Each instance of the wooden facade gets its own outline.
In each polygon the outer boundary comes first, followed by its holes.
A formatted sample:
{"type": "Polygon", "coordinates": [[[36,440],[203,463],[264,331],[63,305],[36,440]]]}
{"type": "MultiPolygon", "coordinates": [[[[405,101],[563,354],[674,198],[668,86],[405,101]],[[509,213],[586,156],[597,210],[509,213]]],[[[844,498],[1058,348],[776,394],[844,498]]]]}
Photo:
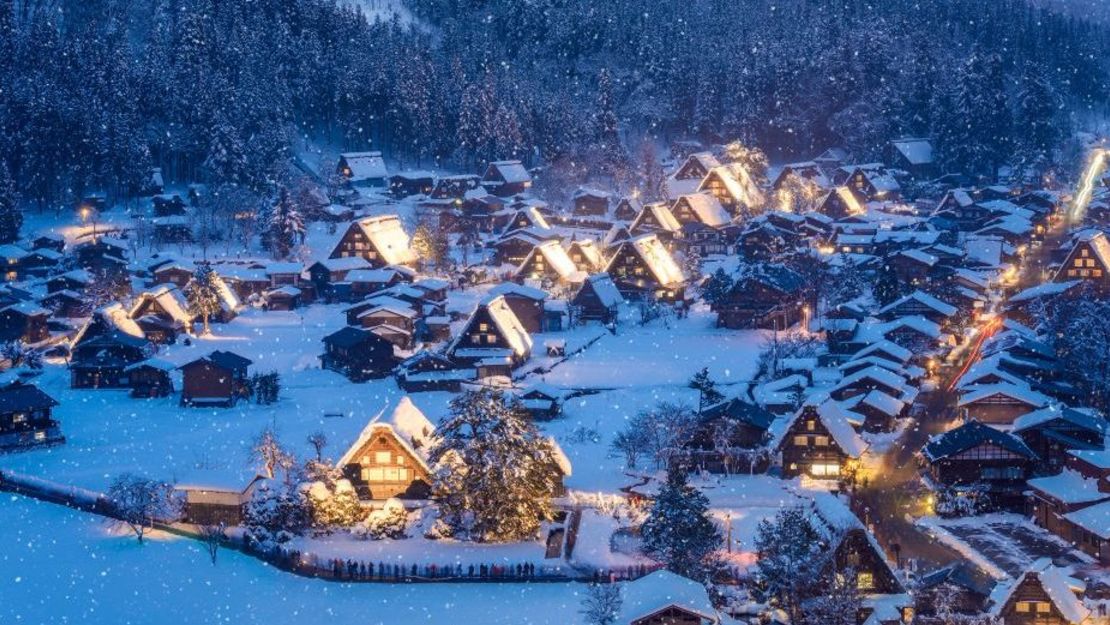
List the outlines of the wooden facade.
{"type": "Polygon", "coordinates": [[[340,467],[345,477],[349,480],[362,500],[382,500],[394,497],[405,499],[423,499],[429,497],[432,480],[429,469],[417,451],[401,439],[400,435],[388,424],[373,424],[368,432],[364,432],[363,440],[347,456],[351,459],[340,467]]]}
{"type": "Polygon", "coordinates": [[[224,351],[215,351],[207,356],[195,360],[180,367],[183,373],[183,381],[181,400],[181,405],[209,405],[232,406],[240,399],[248,397],[247,372],[251,361],[235,354],[224,351]]]}

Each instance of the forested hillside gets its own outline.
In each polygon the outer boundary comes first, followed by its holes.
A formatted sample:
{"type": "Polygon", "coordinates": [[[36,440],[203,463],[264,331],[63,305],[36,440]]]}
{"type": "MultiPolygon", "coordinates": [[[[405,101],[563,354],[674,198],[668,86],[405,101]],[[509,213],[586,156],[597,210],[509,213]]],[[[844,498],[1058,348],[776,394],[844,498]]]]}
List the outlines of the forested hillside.
{"type": "Polygon", "coordinates": [[[94,187],[125,196],[152,166],[162,166],[172,181],[215,180],[265,189],[300,136],[348,149],[377,148],[410,166],[445,159],[462,168],[486,159],[516,156],[619,177],[638,162],[644,138],[746,139],[783,158],[842,143],[864,157],[898,134],[932,134],[947,163],[980,173],[1014,158],[1047,155],[1071,129],[1072,113],[1106,106],[1108,34],[1104,27],[1031,7],[1025,0],[757,1],[551,0],[407,0],[417,26],[366,22],[364,14],[330,0],[157,0],[151,3],[122,0],[0,1],[0,152],[25,202],[54,203],[94,187]]]}

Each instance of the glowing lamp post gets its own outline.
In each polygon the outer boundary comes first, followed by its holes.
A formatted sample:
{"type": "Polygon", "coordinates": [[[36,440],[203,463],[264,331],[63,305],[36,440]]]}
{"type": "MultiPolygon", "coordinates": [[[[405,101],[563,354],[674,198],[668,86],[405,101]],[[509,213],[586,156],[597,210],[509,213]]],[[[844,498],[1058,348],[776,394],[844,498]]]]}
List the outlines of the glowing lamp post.
{"type": "Polygon", "coordinates": [[[92,231],[93,239],[96,240],[96,217],[94,209],[93,209],[87,205],[82,205],[79,210],[79,215],[83,225],[87,223],[91,220],[92,224],[92,231]]]}

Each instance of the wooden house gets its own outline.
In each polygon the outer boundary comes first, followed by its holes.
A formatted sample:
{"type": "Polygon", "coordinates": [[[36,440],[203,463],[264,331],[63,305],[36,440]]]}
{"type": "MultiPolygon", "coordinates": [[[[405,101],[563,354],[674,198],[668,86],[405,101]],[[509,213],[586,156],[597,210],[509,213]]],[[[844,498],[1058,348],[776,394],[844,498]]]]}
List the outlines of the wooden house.
{"type": "Polygon", "coordinates": [[[783,166],[771,182],[772,191],[777,192],[787,187],[787,183],[793,179],[801,180],[804,184],[821,189],[829,188],[832,183],[826,173],[828,168],[813,160],[789,163],[783,166]]]}
{"type": "Polygon", "coordinates": [[[579,270],[559,241],[555,240],[549,240],[536,245],[520,264],[514,273],[514,279],[520,281],[530,280],[550,284],[574,284],[581,283],[585,278],[585,273],[579,270]]]}
{"type": "Polygon", "coordinates": [[[174,366],[170,363],[157,359],[147,359],[127,366],[124,370],[127,377],[130,390],[130,396],[134,398],[152,398],[169,396],[173,391],[173,386],[171,376],[174,366]]]}
{"type": "Polygon", "coordinates": [[[920,290],[916,290],[881,308],[875,315],[883,321],[889,321],[903,317],[920,316],[943,327],[955,320],[959,311],[956,307],[930,294],[920,290]]]}
{"type": "Polygon", "coordinates": [[[389,176],[389,191],[394,197],[403,198],[415,195],[430,195],[435,185],[435,176],[432,172],[420,171],[405,171],[389,176]]]}
{"type": "Polygon", "coordinates": [[[0,452],[30,447],[63,443],[65,439],[61,432],[59,423],[52,417],[52,410],[59,403],[34,385],[17,381],[0,388],[0,452]]]}
{"type": "Polygon", "coordinates": [[[667,206],[662,203],[651,203],[644,205],[641,211],[629,226],[628,231],[632,236],[655,233],[660,235],[668,240],[677,236],[682,226],[674,217],[667,206]]]}
{"type": "Polygon", "coordinates": [[[153,318],[161,321],[168,329],[164,332],[146,333],[148,338],[157,344],[172,343],[178,333],[191,331],[194,318],[190,312],[188,302],[179,289],[171,284],[163,284],[141,294],[127,315],[142,326],[141,320],[153,318]]]}
{"type": "Polygon", "coordinates": [[[152,344],[145,338],[114,329],[111,329],[75,343],[70,357],[71,388],[100,389],[129,388],[129,377],[126,370],[130,365],[147,359],[152,351],[152,344]]]}
{"type": "Polygon", "coordinates": [[[50,311],[31,301],[26,301],[7,306],[0,310],[0,341],[13,341],[17,340],[27,343],[38,343],[49,338],[48,319],[50,311]]]}
{"type": "Polygon", "coordinates": [[[977,487],[983,488],[993,505],[1006,508],[1020,507],[1023,503],[1022,492],[1037,462],[1036,456],[1021,439],[1009,433],[998,430],[975,420],[970,420],[952,430],[934,437],[925,445],[922,452],[927,464],[927,471],[935,484],[958,489],[977,487]]]}
{"type": "Polygon", "coordinates": [[[444,355],[424,349],[402,362],[396,369],[396,379],[402,390],[411,393],[415,392],[436,391],[459,392],[462,382],[473,378],[473,371],[464,370],[444,355]]]}
{"type": "Polygon", "coordinates": [[[519,321],[522,327],[529,333],[537,333],[545,331],[544,313],[548,295],[544,290],[524,285],[508,282],[496,286],[489,291],[489,296],[501,296],[519,321]]]}
{"type": "Polygon", "coordinates": [[[494,248],[493,260],[494,264],[506,264],[519,266],[537,245],[548,240],[558,240],[558,236],[547,230],[531,228],[527,229],[517,230],[502,235],[490,245],[494,248]]]}
{"type": "Polygon", "coordinates": [[[685,276],[673,257],[656,235],[648,234],[621,243],[611,257],[606,268],[614,283],[626,299],[651,299],[663,302],[684,302],[685,276]]]}
{"type": "MultiPolygon", "coordinates": [[[[1069,514],[1110,500],[1110,492],[1102,492],[1109,489],[1101,487],[1098,479],[1085,476],[1072,469],[1065,469],[1055,474],[1028,480],[1028,495],[1033,519],[1035,523],[1068,542],[1074,544],[1082,541],[1082,532],[1076,532],[1073,523],[1067,518],[1069,514]]],[[[1100,553],[1091,554],[1098,557],[1100,553]]]]}
{"type": "Polygon", "coordinates": [[[757,213],[765,203],[762,191],[742,165],[734,164],[713,168],[703,179],[696,191],[700,193],[707,193],[717,198],[721,205],[734,217],[749,218],[757,213]]]}
{"type": "Polygon", "coordinates": [[[935,275],[941,260],[936,256],[921,249],[910,249],[908,250],[901,250],[887,259],[887,263],[893,270],[900,282],[911,285],[919,285],[927,282],[935,275]]]}
{"type": "Polygon", "coordinates": [[[232,406],[240,399],[248,397],[250,392],[247,382],[248,368],[252,361],[231,352],[218,350],[179,367],[183,375],[183,384],[181,394],[181,405],[207,405],[232,406]]]}
{"type": "Polygon", "coordinates": [[[65,247],[65,239],[62,235],[51,232],[36,236],[31,242],[31,246],[33,250],[50,249],[59,252],[63,252],[65,247]]]}
{"type": "Polygon", "coordinates": [[[488,192],[500,197],[508,197],[526,192],[532,185],[532,176],[519,160],[491,161],[482,177],[481,184],[488,192]]]}
{"type": "Polygon", "coordinates": [[[160,194],[152,197],[152,203],[153,215],[156,218],[171,217],[181,217],[186,216],[187,212],[186,204],[183,198],[178,194],[174,193],[172,194],[160,194]]]}
{"type": "Polygon", "coordinates": [[[841,186],[833,189],[817,202],[816,212],[838,221],[854,215],[860,215],[866,211],[853,193],[846,187],[841,186]]]}
{"type": "Polygon", "coordinates": [[[988,608],[993,582],[983,576],[963,562],[957,562],[920,576],[914,588],[914,622],[923,625],[946,625],[949,612],[969,621],[984,614],[988,608]]]}
{"type": "Polygon", "coordinates": [[[68,290],[62,290],[48,294],[39,300],[39,305],[50,311],[52,316],[68,319],[86,317],[88,304],[81,294],[68,290]]]}
{"type": "Polygon", "coordinates": [[[435,427],[408,397],[403,397],[389,416],[380,414],[372,419],[356,440],[335,465],[351,483],[362,500],[379,501],[394,497],[405,499],[426,499],[431,494],[432,472],[427,462],[427,455],[433,443],[435,427]]]}
{"type": "Polygon", "coordinates": [[[704,586],[700,583],[665,570],[659,570],[623,585],[621,605],[613,625],[719,625],[721,620],[710,599],[704,586]]]}
{"type": "Polygon", "coordinates": [[[961,412],[967,418],[990,424],[1009,425],[1022,415],[1045,407],[1052,403],[1050,398],[1024,385],[1008,383],[970,385],[960,389],[961,394],[957,405],[961,412]]]}
{"type": "Polygon", "coordinates": [[[908,172],[914,179],[925,180],[935,178],[939,173],[931,141],[926,138],[903,138],[891,141],[888,150],[888,160],[894,168],[908,172]]]}
{"type": "Polygon", "coordinates": [[[1089,230],[1082,233],[1077,237],[1072,248],[1056,273],[1054,278],[1054,282],[1063,282],[1075,280],[1082,280],[1087,281],[1102,290],[1110,286],[1110,244],[1104,232],[1100,231],[1089,230]]]}
{"type": "Polygon", "coordinates": [[[834,401],[826,400],[819,403],[808,402],[792,416],[775,448],[781,455],[782,475],[787,478],[804,475],[817,479],[850,480],[867,446],[851,426],[848,414],[834,401]]]}
{"type": "Polygon", "coordinates": [[[619,221],[630,222],[636,218],[642,210],[643,206],[642,202],[638,198],[628,197],[623,197],[618,202],[613,211],[613,219],[619,221]]]}
{"type": "Polygon", "coordinates": [[[480,176],[469,174],[458,175],[442,176],[437,179],[432,190],[428,195],[434,199],[452,199],[461,200],[466,197],[469,193],[477,191],[480,185],[480,176]]]}
{"type": "Polygon", "coordinates": [[[897,419],[905,417],[910,403],[878,389],[874,389],[864,393],[856,395],[845,401],[844,407],[851,412],[862,416],[864,420],[859,427],[867,432],[888,432],[892,430],[897,419]]]}
{"type": "Polygon", "coordinates": [[[373,269],[391,265],[412,265],[416,260],[416,256],[410,245],[409,236],[404,230],[399,219],[395,214],[373,217],[369,217],[353,222],[339,240],[328,257],[334,259],[339,258],[360,257],[367,261],[373,269]]]}
{"type": "Polygon", "coordinates": [[[92,271],[93,270],[107,272],[122,272],[126,270],[128,252],[128,248],[125,242],[107,237],[100,237],[94,240],[80,244],[73,249],[79,267],[92,271]]]}
{"type": "Polygon", "coordinates": [[[28,252],[19,246],[12,244],[0,245],[0,265],[3,269],[3,281],[8,282],[14,282],[25,278],[22,268],[22,262],[28,256],[28,252]]]}
{"type": "Polygon", "coordinates": [[[358,187],[382,188],[386,187],[388,178],[388,171],[381,151],[368,151],[364,152],[351,152],[341,154],[337,163],[336,172],[347,184],[358,187]]]}
{"type": "Polygon", "coordinates": [[[291,311],[300,307],[304,299],[304,293],[301,289],[291,285],[285,285],[269,290],[263,294],[263,305],[265,310],[270,311],[291,311]]]}
{"type": "Polygon", "coordinates": [[[77,269],[65,273],[47,280],[46,284],[48,293],[53,293],[64,290],[68,290],[77,293],[82,293],[92,280],[91,274],[87,271],[82,269],[77,269]]]}
{"type": "Polygon", "coordinates": [[[868,201],[897,201],[901,196],[901,186],[895,177],[889,173],[885,167],[879,164],[868,164],[854,167],[844,184],[858,197],[868,201]]]}
{"type": "Polygon", "coordinates": [[[1047,558],[1038,561],[1015,580],[1001,583],[993,594],[993,604],[989,614],[1003,625],[1081,625],[1088,622],[1091,613],[1081,600],[1084,587],[1082,583],[1069,577],[1059,568],[1052,565],[1047,558]]]}
{"type": "Polygon", "coordinates": [[[714,168],[721,166],[720,161],[709,152],[696,152],[688,156],[670,176],[677,180],[695,180],[700,182],[714,168]]]}
{"type": "Polygon", "coordinates": [[[760,265],[758,270],[746,273],[740,277],[713,307],[717,315],[717,326],[733,329],[752,328],[784,330],[800,322],[804,318],[803,310],[807,305],[801,275],[782,265],[760,265]]]}
{"type": "Polygon", "coordinates": [[[268,488],[268,479],[256,475],[244,488],[239,488],[222,485],[185,483],[176,485],[175,490],[184,496],[183,521],[197,525],[225,526],[230,527],[241,525],[243,521],[245,508],[258,488],[268,488]]]}
{"type": "Polygon", "coordinates": [[[387,377],[397,364],[392,344],[374,332],[347,326],[323,338],[324,352],[320,357],[321,367],[340,373],[355,382],[362,382],[370,379],[387,377]]]}
{"type": "Polygon", "coordinates": [[[679,456],[684,464],[714,473],[752,472],[765,470],[769,459],[769,454],[760,454],[770,440],[769,429],[776,417],[761,407],[733,397],[701,410],[694,432],[679,456]]]}
{"type": "Polygon", "coordinates": [[[608,214],[612,195],[611,193],[588,187],[581,187],[572,195],[572,213],[576,216],[603,216],[608,214]]]}
{"type": "Polygon", "coordinates": [[[597,243],[592,239],[572,240],[567,248],[567,254],[578,270],[588,274],[599,271],[604,267],[605,261],[603,253],[597,243]]]}
{"type": "Polygon", "coordinates": [[[540,382],[529,385],[516,394],[516,399],[523,408],[533,420],[552,420],[560,415],[565,396],[563,391],[545,383],[540,382]]]}
{"type": "Polygon", "coordinates": [[[670,209],[670,213],[679,224],[700,223],[713,228],[723,227],[731,222],[731,216],[724,208],[715,196],[704,193],[682,195],[676,199],[670,209]]]}
{"type": "Polygon", "coordinates": [[[533,344],[532,338],[511,308],[503,295],[493,295],[480,302],[457,337],[451,342],[446,351],[446,356],[453,361],[474,366],[497,364],[514,368],[524,363],[530,357],[533,344]]]}
{"type": "Polygon", "coordinates": [[[151,271],[154,281],[158,284],[172,284],[180,288],[184,288],[192,279],[196,272],[196,266],[190,262],[182,262],[172,261],[167,263],[159,265],[151,271]]]}
{"type": "Polygon", "coordinates": [[[357,300],[409,280],[408,274],[392,266],[380,269],[358,269],[349,271],[344,280],[349,286],[350,300],[357,300]]]}
{"type": "Polygon", "coordinates": [[[44,277],[54,271],[65,257],[62,253],[54,250],[45,248],[28,251],[26,255],[19,262],[20,270],[20,274],[25,277],[44,277]]]}
{"type": "Polygon", "coordinates": [[[1050,406],[1024,414],[1016,418],[1013,423],[1013,433],[1020,437],[1038,456],[1048,470],[1055,471],[1064,467],[1071,452],[1079,450],[1102,450],[1107,430],[1107,423],[1100,415],[1055,405],[1050,406]]]}
{"type": "Polygon", "coordinates": [[[578,310],[579,319],[586,321],[599,321],[606,324],[615,322],[618,318],[620,305],[624,302],[624,298],[608,273],[598,273],[588,277],[583,283],[573,298],[572,303],[578,310]]]}

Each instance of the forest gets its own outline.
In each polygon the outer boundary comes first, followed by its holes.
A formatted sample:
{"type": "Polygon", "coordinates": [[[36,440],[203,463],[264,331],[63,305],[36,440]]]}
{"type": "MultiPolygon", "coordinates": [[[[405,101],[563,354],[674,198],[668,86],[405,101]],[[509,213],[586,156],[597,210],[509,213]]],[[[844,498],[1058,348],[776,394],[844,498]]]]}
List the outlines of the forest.
{"type": "Polygon", "coordinates": [[[470,169],[489,159],[514,157],[558,168],[580,178],[607,177],[622,186],[658,146],[680,138],[714,142],[738,139],[759,145],[775,159],[804,157],[832,145],[845,145],[860,159],[879,157],[887,140],[899,135],[930,135],[947,169],[991,176],[1001,164],[1052,163],[1079,121],[1102,115],[1107,96],[1108,27],[1014,0],[775,1],[695,0],[680,3],[651,0],[404,0],[413,20],[370,21],[361,9],[331,0],[0,0],[0,169],[8,170],[23,204],[54,208],[94,189],[122,199],[136,192],[152,166],[161,167],[170,182],[223,182],[266,193],[299,150],[310,144],[340,150],[379,149],[400,166],[470,169]]]}

